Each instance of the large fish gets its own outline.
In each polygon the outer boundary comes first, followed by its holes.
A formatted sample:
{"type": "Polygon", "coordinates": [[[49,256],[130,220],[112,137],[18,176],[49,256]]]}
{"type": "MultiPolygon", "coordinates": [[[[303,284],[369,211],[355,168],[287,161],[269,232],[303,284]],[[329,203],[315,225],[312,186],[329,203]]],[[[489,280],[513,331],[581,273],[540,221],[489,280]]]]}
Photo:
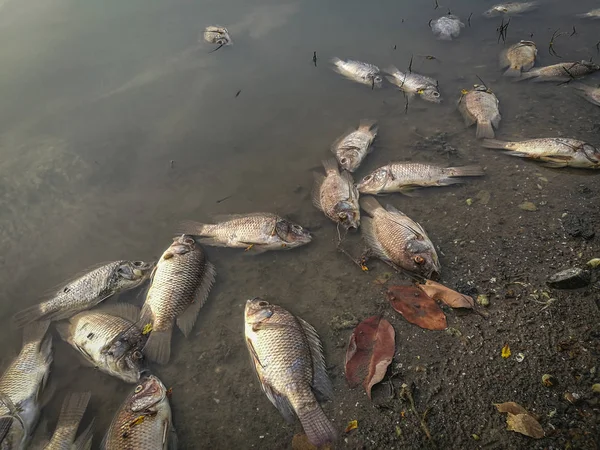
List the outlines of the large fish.
{"type": "Polygon", "coordinates": [[[151,375],[141,381],[130,394],[115,415],[101,445],[102,450],[175,450],[177,446],[177,439],[175,429],[173,425],[171,411],[166,388],[158,378],[151,375]]]}
{"type": "Polygon", "coordinates": [[[141,311],[139,324],[142,331],[151,330],[149,338],[144,348],[144,353],[147,358],[160,364],[166,364],[170,358],[171,337],[175,321],[185,336],[189,334],[195,323],[200,310],[207,299],[215,278],[215,270],[213,265],[206,260],[205,254],[200,245],[196,243],[193,237],[185,234],[174,239],[172,244],[162,255],[155,268],[145,302],[141,311]]]}
{"type": "Polygon", "coordinates": [[[390,205],[384,208],[380,205],[374,197],[365,197],[361,202],[361,206],[372,218],[367,218],[363,220],[362,234],[368,246],[377,257],[409,272],[428,279],[438,278],[441,270],[437,254],[433,244],[422,227],[397,209],[390,205]]]}
{"type": "Polygon", "coordinates": [[[225,247],[242,248],[258,253],[270,250],[276,250],[291,249],[311,242],[312,238],[310,232],[299,225],[277,215],[269,213],[252,213],[250,214],[230,215],[223,218],[217,224],[205,224],[188,221],[182,225],[185,233],[199,237],[198,242],[202,244],[225,247]]]}
{"type": "Polygon", "coordinates": [[[351,174],[346,171],[340,172],[335,159],[331,159],[322,162],[327,176],[315,173],[315,180],[312,197],[314,206],[325,213],[325,215],[333,221],[350,230],[357,230],[360,224],[360,210],[358,202],[359,194],[354,184],[351,174]]]}
{"type": "Polygon", "coordinates": [[[85,412],[91,396],[91,392],[69,393],[63,402],[61,410],[55,430],[49,443],[45,445],[44,450],[87,450],[91,449],[93,434],[93,420],[89,425],[81,434],[80,436],[76,438],[79,426],[85,412]]]}
{"type": "Polygon", "coordinates": [[[513,45],[501,53],[500,60],[502,68],[508,67],[504,74],[505,76],[516,77],[520,77],[522,73],[530,70],[534,65],[537,54],[537,48],[534,42],[521,40],[520,42],[513,45]]]}
{"type": "Polygon", "coordinates": [[[322,400],[331,399],[333,393],[331,383],[327,373],[320,340],[316,331],[311,325],[279,306],[271,304],[259,298],[246,301],[245,314],[245,333],[246,343],[259,381],[264,392],[272,403],[289,423],[293,423],[297,415],[310,442],[317,447],[336,440],[337,432],[319,405],[317,396],[322,400]]]}
{"type": "Polygon", "coordinates": [[[358,128],[353,130],[349,131],[335,141],[331,148],[332,153],[336,156],[337,160],[342,168],[350,172],[354,172],[359,166],[368,153],[372,152],[372,144],[377,134],[378,129],[375,121],[369,120],[361,120],[358,128]]]}
{"type": "Polygon", "coordinates": [[[142,350],[148,337],[135,325],[139,318],[139,309],[133,305],[123,303],[105,306],[89,311],[85,311],[74,316],[66,323],[57,323],[57,329],[62,338],[76,349],[93,366],[106,373],[119,378],[129,383],[135,383],[139,381],[143,368],[143,357],[142,350]]]}
{"type": "Polygon", "coordinates": [[[463,93],[459,101],[458,108],[462,114],[466,125],[470,126],[477,123],[476,134],[476,139],[491,138],[495,138],[494,128],[498,128],[501,118],[499,110],[499,101],[497,97],[484,86],[475,86],[474,90],[463,93]]]}
{"type": "Polygon", "coordinates": [[[384,70],[391,75],[387,77],[388,81],[402,90],[409,99],[416,95],[430,102],[436,103],[440,103],[442,100],[438,87],[438,83],[435,79],[412,72],[403,73],[394,66],[391,66],[384,70]]]}
{"type": "Polygon", "coordinates": [[[334,70],[345,77],[353,81],[370,86],[373,88],[380,88],[383,80],[378,67],[372,64],[366,63],[360,61],[350,60],[345,61],[338,58],[332,58],[332,62],[334,66],[334,70]]]}
{"type": "MultiPolygon", "coordinates": [[[[0,449],[25,449],[37,423],[41,409],[49,399],[43,392],[48,379],[53,358],[52,349],[52,336],[46,333],[50,322],[42,321],[25,326],[23,347],[19,354],[8,367],[0,379],[0,418],[13,417],[12,424],[1,432],[6,435],[0,444],[0,449]]],[[[7,425],[6,421],[3,425],[7,425]]]]}
{"type": "Polygon", "coordinates": [[[536,9],[538,6],[538,1],[531,1],[529,2],[509,2],[495,5],[491,8],[482,14],[486,17],[495,17],[501,15],[516,15],[536,9]]]}
{"type": "Polygon", "coordinates": [[[154,264],[140,261],[115,261],[101,266],[82,275],[67,283],[48,300],[28,308],[16,314],[13,319],[16,325],[20,327],[37,320],[59,320],[66,319],[81,311],[89,309],[108,298],[114,295],[137,287],[147,280],[154,264]]]}
{"type": "Polygon", "coordinates": [[[402,162],[390,163],[375,170],[361,180],[356,186],[361,194],[382,194],[396,192],[408,194],[413,190],[420,187],[447,186],[465,182],[464,177],[483,176],[483,171],[479,166],[445,167],[422,163],[402,162]]]}
{"type": "Polygon", "coordinates": [[[460,33],[461,29],[465,27],[464,23],[462,23],[458,17],[454,15],[446,15],[434,20],[430,21],[430,27],[435,36],[439,39],[444,40],[451,40],[458,37],[460,33]]]}
{"type": "Polygon", "coordinates": [[[569,81],[576,78],[580,78],[586,75],[594,72],[600,70],[600,66],[589,61],[583,60],[576,62],[565,62],[543,67],[536,68],[522,74],[518,81],[531,79],[535,82],[558,81],[569,81]]]}
{"type": "Polygon", "coordinates": [[[540,138],[521,141],[515,141],[511,142],[492,139],[486,139],[482,141],[482,145],[487,148],[502,149],[508,150],[509,155],[539,160],[544,162],[548,167],[570,167],[592,169],[600,169],[600,150],[592,145],[580,140],[564,138],[540,138]]]}

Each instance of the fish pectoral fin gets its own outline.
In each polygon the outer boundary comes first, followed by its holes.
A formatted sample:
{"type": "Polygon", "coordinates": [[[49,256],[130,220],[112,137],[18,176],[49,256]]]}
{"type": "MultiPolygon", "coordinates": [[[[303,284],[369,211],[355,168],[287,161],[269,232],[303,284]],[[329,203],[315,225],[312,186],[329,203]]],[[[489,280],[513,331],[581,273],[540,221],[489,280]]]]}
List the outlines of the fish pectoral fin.
{"type": "Polygon", "coordinates": [[[278,410],[284,418],[289,424],[295,423],[296,414],[291,404],[286,396],[280,393],[274,389],[269,385],[265,383],[261,380],[263,390],[268,398],[271,402],[278,410]]]}
{"type": "Polygon", "coordinates": [[[169,426],[168,430],[167,443],[167,447],[166,445],[167,450],[177,450],[178,446],[178,439],[176,431],[172,423],[169,426]]]}
{"type": "Polygon", "coordinates": [[[406,196],[411,197],[417,197],[422,196],[423,192],[423,188],[421,186],[415,185],[406,185],[408,186],[403,186],[399,189],[400,193],[406,196]]]}
{"type": "Polygon", "coordinates": [[[262,368],[264,368],[256,351],[250,339],[246,339],[246,341],[247,347],[250,353],[255,364],[255,366],[259,366],[262,368]]]}
{"type": "Polygon", "coordinates": [[[549,161],[544,161],[541,165],[548,168],[563,168],[568,166],[567,162],[549,161]]]}
{"type": "Polygon", "coordinates": [[[186,337],[187,337],[195,323],[200,310],[206,301],[208,297],[211,288],[215,281],[216,271],[213,265],[209,262],[207,262],[203,274],[193,301],[183,313],[177,317],[176,323],[179,328],[186,337]]]}
{"type": "Polygon", "coordinates": [[[361,227],[362,235],[365,242],[373,254],[377,257],[384,260],[389,260],[389,258],[384,250],[381,246],[374,234],[373,228],[372,219],[368,218],[363,218],[362,220],[361,227]]]}
{"type": "Polygon", "coordinates": [[[76,439],[73,444],[73,450],[91,450],[92,446],[92,442],[94,429],[94,425],[95,419],[92,419],[90,423],[82,433],[76,439]]]}
{"type": "Polygon", "coordinates": [[[541,158],[545,161],[556,162],[567,162],[573,160],[573,157],[569,155],[549,155],[548,156],[544,156],[541,158]]]}
{"type": "Polygon", "coordinates": [[[322,344],[318,335],[314,327],[303,320],[299,318],[297,318],[303,330],[308,342],[312,358],[313,372],[313,378],[312,387],[314,392],[321,401],[330,400],[333,396],[333,388],[327,372],[323,351],[322,344]]]}

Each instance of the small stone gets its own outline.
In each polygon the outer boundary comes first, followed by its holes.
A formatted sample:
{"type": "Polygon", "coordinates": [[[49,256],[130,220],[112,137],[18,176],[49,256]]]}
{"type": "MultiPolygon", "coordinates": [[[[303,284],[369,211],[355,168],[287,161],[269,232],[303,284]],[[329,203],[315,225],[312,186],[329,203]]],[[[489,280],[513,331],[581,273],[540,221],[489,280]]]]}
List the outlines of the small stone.
{"type": "Polygon", "coordinates": [[[472,438],[476,441],[479,441],[480,439],[480,437],[476,434],[472,434],[472,438]]]}
{"type": "Polygon", "coordinates": [[[465,200],[467,201],[466,202],[467,206],[471,206],[473,202],[473,199],[469,198],[465,200]]]}
{"type": "Polygon", "coordinates": [[[564,394],[564,399],[568,401],[568,402],[572,404],[576,404],[578,403],[580,399],[580,395],[576,393],[570,393],[568,392],[564,394]]]}
{"type": "Polygon", "coordinates": [[[488,296],[484,294],[479,294],[481,295],[478,295],[476,300],[477,304],[478,304],[485,307],[489,306],[490,303],[489,298],[488,296]]]}
{"type": "Polygon", "coordinates": [[[520,363],[524,361],[525,357],[526,356],[522,353],[518,353],[515,358],[518,363],[520,363]]]}
{"type": "Polygon", "coordinates": [[[589,267],[594,268],[600,267],[600,258],[594,258],[590,260],[585,264],[589,267]]]}
{"type": "Polygon", "coordinates": [[[597,383],[592,385],[592,391],[595,393],[600,394],[600,383],[597,383]]]}
{"type": "Polygon", "coordinates": [[[564,270],[553,275],[546,281],[549,287],[557,289],[578,289],[587,286],[591,281],[591,273],[587,270],[576,268],[573,268],[564,270]]]}
{"type": "Polygon", "coordinates": [[[491,197],[491,195],[489,191],[485,190],[482,190],[477,193],[476,197],[481,204],[486,205],[489,201],[491,197]]]}
{"type": "Polygon", "coordinates": [[[542,377],[542,384],[547,387],[551,387],[556,385],[558,382],[556,378],[552,375],[548,374],[544,374],[542,377]]]}
{"type": "Polygon", "coordinates": [[[521,204],[517,206],[522,210],[534,212],[532,211],[537,211],[537,208],[535,204],[531,202],[527,201],[522,203],[521,204]]]}

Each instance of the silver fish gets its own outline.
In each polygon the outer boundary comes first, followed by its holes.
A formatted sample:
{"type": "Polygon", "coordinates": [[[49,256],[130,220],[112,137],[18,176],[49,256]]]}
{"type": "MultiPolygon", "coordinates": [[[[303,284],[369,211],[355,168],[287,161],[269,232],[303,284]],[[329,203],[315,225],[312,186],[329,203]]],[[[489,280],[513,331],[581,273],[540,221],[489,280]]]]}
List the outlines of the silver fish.
{"type": "Polygon", "coordinates": [[[505,76],[520,77],[522,72],[527,72],[533,67],[538,52],[535,43],[521,40],[520,42],[513,45],[501,53],[501,67],[508,67],[504,74],[505,76]]]}
{"type": "Polygon", "coordinates": [[[142,350],[146,342],[147,338],[136,325],[139,315],[139,309],[134,305],[122,303],[102,307],[80,313],[71,318],[68,323],[59,323],[56,327],[62,339],[70,344],[92,365],[102,371],[130,383],[138,382],[144,367],[142,350]]]}
{"type": "Polygon", "coordinates": [[[481,144],[487,148],[502,149],[509,150],[508,154],[525,158],[538,159],[544,162],[548,167],[570,167],[590,169],[600,169],[600,150],[592,145],[581,140],[562,138],[540,138],[521,141],[516,141],[510,142],[491,139],[485,139],[481,144]]]}
{"type": "Polygon", "coordinates": [[[323,400],[332,399],[333,390],[327,372],[320,339],[316,331],[311,325],[279,306],[271,304],[259,298],[246,301],[245,314],[245,334],[246,342],[255,370],[263,391],[271,402],[289,423],[293,423],[297,415],[310,442],[317,447],[335,441],[337,432],[321,408],[315,394],[323,400]]]}
{"type": "Polygon", "coordinates": [[[388,164],[375,170],[361,180],[356,186],[361,194],[380,194],[398,192],[409,194],[417,187],[446,186],[464,182],[464,177],[483,176],[483,171],[479,166],[445,167],[422,163],[398,162],[388,164]]]}
{"type": "Polygon", "coordinates": [[[464,23],[462,23],[458,17],[454,15],[446,15],[434,20],[430,21],[430,26],[433,33],[438,39],[445,40],[451,40],[458,37],[460,33],[461,29],[465,27],[464,23]]]}
{"type": "Polygon", "coordinates": [[[380,88],[383,80],[378,67],[372,64],[362,62],[353,60],[347,60],[345,61],[338,58],[332,58],[332,62],[334,65],[334,70],[345,77],[353,81],[370,86],[373,88],[380,88]]]}
{"type": "Polygon", "coordinates": [[[526,80],[531,79],[535,82],[556,81],[568,81],[574,78],[579,78],[596,71],[600,70],[600,66],[589,61],[584,60],[577,62],[568,62],[560,63],[549,66],[541,67],[533,69],[528,72],[522,74],[519,80],[526,80]]]}
{"type": "Polygon", "coordinates": [[[600,19],[600,8],[596,9],[594,9],[582,14],[578,14],[577,17],[583,18],[600,19]]]}
{"type": "Polygon", "coordinates": [[[438,87],[438,83],[435,79],[412,72],[406,73],[401,72],[395,66],[391,66],[384,71],[390,74],[387,78],[391,83],[397,86],[406,94],[408,98],[412,98],[414,95],[418,95],[425,100],[436,103],[440,103],[442,100],[438,87]]]}
{"type": "Polygon", "coordinates": [[[269,213],[250,213],[252,214],[229,215],[221,218],[218,224],[205,224],[188,221],[182,224],[183,232],[198,237],[197,241],[202,244],[225,247],[244,248],[255,253],[259,253],[270,250],[292,249],[310,243],[312,239],[310,232],[301,226],[277,215],[269,213]]]}
{"type": "Polygon", "coordinates": [[[154,264],[141,261],[125,261],[121,260],[106,264],[88,272],[67,283],[48,300],[28,308],[16,314],[13,319],[16,326],[20,327],[37,320],[59,320],[66,319],[81,311],[91,308],[101,302],[114,295],[137,287],[147,280],[154,264]]]}
{"type": "Polygon", "coordinates": [[[13,417],[12,423],[8,429],[4,429],[5,436],[0,445],[0,449],[22,449],[26,448],[42,408],[49,398],[44,398],[43,392],[48,379],[53,358],[52,347],[52,334],[46,334],[50,321],[43,321],[27,325],[24,330],[24,340],[22,350],[9,366],[0,379],[0,417],[13,417]]]}
{"type": "Polygon", "coordinates": [[[372,150],[372,144],[377,134],[378,129],[375,120],[361,120],[358,128],[346,133],[335,141],[331,148],[332,153],[335,155],[341,167],[350,172],[354,172],[359,166],[368,153],[372,150]]]}
{"type": "Polygon", "coordinates": [[[91,396],[91,392],[81,392],[77,393],[70,393],[65,397],[54,433],[49,443],[45,445],[44,450],[87,450],[91,449],[93,434],[93,422],[76,438],[79,426],[85,412],[91,396]]]}
{"type": "Polygon", "coordinates": [[[532,1],[530,2],[509,2],[495,5],[491,8],[482,14],[486,17],[495,17],[501,15],[516,15],[536,9],[538,6],[538,1],[532,1]]]}
{"type": "Polygon", "coordinates": [[[216,44],[221,46],[228,45],[232,45],[232,40],[226,27],[218,26],[207,26],[203,34],[204,40],[209,43],[216,44]]]}
{"type": "Polygon", "coordinates": [[[476,136],[477,139],[490,138],[495,138],[494,128],[498,128],[501,118],[499,110],[499,100],[495,95],[484,86],[477,86],[471,91],[464,91],[459,101],[458,109],[463,116],[466,125],[470,126],[477,123],[476,136]]]}
{"type": "Polygon", "coordinates": [[[595,88],[581,83],[571,83],[572,87],[577,90],[577,93],[591,103],[597,106],[600,106],[600,87],[595,88]]]}

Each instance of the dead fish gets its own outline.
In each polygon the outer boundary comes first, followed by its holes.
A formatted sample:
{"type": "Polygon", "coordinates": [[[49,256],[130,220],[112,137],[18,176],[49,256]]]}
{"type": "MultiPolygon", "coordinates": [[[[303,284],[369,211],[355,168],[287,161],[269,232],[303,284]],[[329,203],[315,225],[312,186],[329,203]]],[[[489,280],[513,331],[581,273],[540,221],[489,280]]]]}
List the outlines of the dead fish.
{"type": "Polygon", "coordinates": [[[441,17],[430,22],[430,26],[433,33],[438,39],[445,40],[451,40],[458,37],[460,33],[461,29],[465,27],[464,23],[462,23],[458,17],[454,15],[446,15],[441,17]]]}
{"type": "Polygon", "coordinates": [[[171,409],[168,398],[168,392],[165,386],[156,376],[151,375],[141,381],[128,396],[115,415],[101,445],[103,450],[132,450],[136,449],[153,450],[175,450],[177,446],[177,436],[172,420],[171,409]]]}
{"type": "Polygon", "coordinates": [[[200,237],[196,240],[202,244],[215,246],[252,249],[255,254],[270,250],[292,249],[310,243],[312,239],[310,232],[301,226],[277,215],[269,213],[250,213],[252,214],[229,215],[220,218],[221,222],[214,224],[205,224],[193,222],[186,222],[182,225],[183,231],[187,234],[200,237]]]}
{"type": "Polygon", "coordinates": [[[91,392],[80,392],[76,393],[71,393],[66,396],[63,402],[57,424],[53,435],[49,443],[45,445],[44,450],[76,450],[91,449],[93,434],[93,422],[76,438],[79,426],[85,412],[91,396],[91,392]]]}
{"type": "Polygon", "coordinates": [[[264,392],[272,403],[289,423],[293,423],[297,415],[310,442],[318,447],[334,441],[337,436],[337,432],[322,410],[317,398],[324,401],[332,398],[333,390],[327,372],[320,339],[315,329],[308,323],[279,306],[271,304],[259,298],[246,301],[245,314],[245,333],[246,343],[258,378],[264,392]]]}
{"type": "Polygon", "coordinates": [[[445,167],[423,163],[397,162],[385,165],[375,170],[363,178],[357,186],[359,193],[375,195],[396,192],[410,195],[411,191],[420,187],[447,186],[464,182],[464,177],[483,176],[483,171],[479,166],[445,167]]]}
{"type": "Polygon", "coordinates": [[[50,400],[51,392],[44,393],[53,359],[52,344],[52,335],[47,333],[50,321],[42,321],[27,325],[24,330],[23,345],[21,351],[8,367],[0,379],[0,392],[2,396],[0,400],[0,417],[13,417],[9,430],[3,430],[6,434],[0,445],[1,449],[25,449],[37,423],[42,408],[50,400]]]}
{"type": "Polygon", "coordinates": [[[463,91],[463,95],[459,101],[458,108],[462,114],[467,127],[477,123],[476,139],[495,138],[494,128],[498,128],[501,118],[499,110],[499,101],[495,95],[484,86],[476,86],[472,91],[463,91]]]}
{"type": "Polygon", "coordinates": [[[570,167],[590,169],[600,169],[600,150],[590,144],[580,140],[563,138],[540,138],[521,141],[516,141],[510,142],[492,139],[486,139],[481,143],[485,148],[504,149],[509,150],[508,154],[514,156],[539,160],[544,161],[546,166],[559,168],[560,167],[570,167]]]}
{"type": "Polygon", "coordinates": [[[361,207],[373,218],[364,218],[362,230],[363,237],[368,246],[375,255],[382,260],[416,275],[429,279],[438,279],[441,269],[436,251],[431,241],[422,227],[407,216],[389,204],[384,209],[374,197],[366,197],[361,200],[361,207]]]}
{"type": "Polygon", "coordinates": [[[534,42],[521,40],[520,42],[513,45],[501,53],[501,68],[508,67],[508,68],[504,73],[505,76],[516,77],[520,77],[522,72],[527,72],[533,67],[537,54],[537,48],[534,42]]]}
{"type": "Polygon", "coordinates": [[[436,103],[440,103],[442,100],[438,87],[438,83],[435,79],[412,72],[406,73],[401,72],[395,66],[391,66],[384,70],[392,76],[385,77],[392,83],[397,86],[406,94],[409,99],[416,95],[418,95],[425,100],[436,103]]]}
{"type": "Polygon", "coordinates": [[[148,337],[135,325],[139,318],[139,309],[134,305],[122,303],[106,306],[77,314],[65,323],[59,323],[56,327],[62,339],[71,345],[94,367],[108,374],[119,378],[128,383],[134,383],[138,382],[144,367],[142,350],[148,337]]]}
{"type": "Polygon", "coordinates": [[[589,61],[584,60],[577,62],[566,62],[533,69],[528,72],[522,74],[518,81],[532,79],[536,82],[553,81],[568,81],[574,78],[578,78],[594,72],[600,70],[600,66],[589,61]]]}
{"type": "Polygon", "coordinates": [[[170,358],[171,337],[175,321],[185,337],[189,334],[195,323],[200,310],[207,299],[215,278],[215,268],[206,258],[204,251],[195,241],[193,237],[185,234],[174,239],[172,244],[163,254],[157,264],[152,276],[151,283],[140,315],[139,328],[144,331],[151,329],[149,338],[144,348],[144,355],[150,360],[162,364],[166,364],[170,358]]]}
{"type": "Polygon", "coordinates": [[[66,319],[81,311],[91,308],[99,303],[116,294],[130,290],[139,286],[148,279],[154,264],[141,261],[125,261],[121,260],[105,264],[84,274],[67,283],[48,300],[28,308],[16,314],[13,319],[16,326],[20,327],[37,320],[59,320],[66,319]]]}
{"type": "Polygon", "coordinates": [[[491,8],[482,14],[486,17],[495,17],[501,15],[516,15],[530,11],[536,9],[538,6],[538,2],[533,1],[531,2],[509,2],[495,5],[491,8]]]}
{"type": "Polygon", "coordinates": [[[204,40],[209,43],[216,44],[223,46],[227,46],[232,45],[232,41],[227,28],[220,26],[207,26],[203,34],[204,40]]]}
{"type": "Polygon", "coordinates": [[[335,141],[331,148],[332,153],[335,155],[341,167],[350,172],[354,172],[359,166],[368,153],[372,151],[372,144],[377,134],[378,129],[375,121],[363,119],[356,130],[349,131],[335,141]]]}
{"type": "Polygon", "coordinates": [[[596,9],[594,9],[582,14],[578,14],[577,17],[582,18],[600,19],[600,8],[596,9]]]}
{"type": "Polygon", "coordinates": [[[345,77],[353,81],[370,86],[373,88],[380,88],[382,84],[382,77],[380,73],[380,69],[376,65],[353,60],[347,60],[345,61],[338,58],[332,58],[331,62],[334,64],[334,70],[345,77]]]}
{"type": "Polygon", "coordinates": [[[323,161],[323,164],[326,174],[325,176],[315,173],[315,180],[312,197],[313,203],[315,207],[324,212],[326,216],[335,222],[350,230],[356,230],[360,225],[360,212],[358,200],[359,196],[358,191],[354,185],[354,182],[350,173],[346,171],[340,172],[335,159],[323,161]]]}
{"type": "Polygon", "coordinates": [[[576,89],[578,94],[594,105],[600,106],[600,87],[595,88],[581,83],[572,83],[571,86],[576,89]]]}

